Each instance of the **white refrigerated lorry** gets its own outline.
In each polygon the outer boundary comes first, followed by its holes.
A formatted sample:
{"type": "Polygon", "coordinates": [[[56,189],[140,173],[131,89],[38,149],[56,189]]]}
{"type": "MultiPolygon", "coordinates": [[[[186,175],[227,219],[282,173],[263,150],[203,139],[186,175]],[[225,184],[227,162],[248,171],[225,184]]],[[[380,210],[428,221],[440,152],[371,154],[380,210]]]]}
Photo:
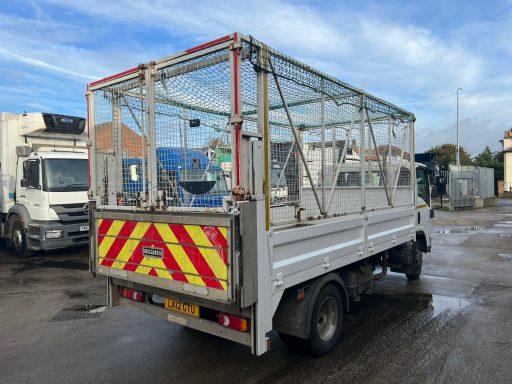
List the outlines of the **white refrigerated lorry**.
{"type": "Polygon", "coordinates": [[[5,239],[8,248],[12,248],[18,257],[26,257],[36,250],[50,250],[88,244],[88,172],[87,137],[84,118],[47,113],[27,113],[21,114],[0,112],[0,237],[5,239]]]}
{"type": "Polygon", "coordinates": [[[307,345],[316,355],[329,352],[339,340],[344,312],[349,310],[350,300],[357,300],[390,270],[416,280],[421,274],[422,257],[431,247],[431,214],[427,172],[414,164],[414,115],[400,108],[282,54],[248,36],[236,33],[89,84],[87,93],[91,140],[91,265],[93,273],[108,276],[108,305],[136,308],[173,322],[247,345],[258,356],[270,349],[268,333],[276,329],[286,343],[307,345]],[[222,207],[207,204],[208,196],[218,193],[215,180],[206,177],[199,159],[178,160],[179,174],[161,165],[175,160],[162,158],[162,148],[179,146],[204,152],[215,139],[231,146],[231,189],[224,194],[222,207]],[[122,165],[129,139],[132,156],[140,157],[141,170],[134,204],[125,204],[133,177],[122,165]],[[286,190],[278,204],[273,204],[273,160],[279,161],[286,190]],[[188,204],[178,199],[171,207],[167,202],[177,188],[184,188],[205,204],[188,204]]]}

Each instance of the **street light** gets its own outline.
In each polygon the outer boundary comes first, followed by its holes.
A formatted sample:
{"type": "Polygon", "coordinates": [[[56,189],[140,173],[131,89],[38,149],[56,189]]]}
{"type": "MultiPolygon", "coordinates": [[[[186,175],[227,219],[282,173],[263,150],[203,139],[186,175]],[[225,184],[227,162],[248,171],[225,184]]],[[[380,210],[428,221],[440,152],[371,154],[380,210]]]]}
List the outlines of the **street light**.
{"type": "Polygon", "coordinates": [[[456,163],[459,170],[460,168],[460,155],[459,136],[459,91],[463,91],[463,89],[461,88],[457,88],[457,118],[456,122],[457,138],[456,160],[456,163]]]}

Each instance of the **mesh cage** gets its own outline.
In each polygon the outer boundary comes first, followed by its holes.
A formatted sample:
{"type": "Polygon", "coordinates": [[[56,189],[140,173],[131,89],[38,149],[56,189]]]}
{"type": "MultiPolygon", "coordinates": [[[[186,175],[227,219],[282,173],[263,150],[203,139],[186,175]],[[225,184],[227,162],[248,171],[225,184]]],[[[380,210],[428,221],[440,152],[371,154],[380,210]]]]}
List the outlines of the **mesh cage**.
{"type": "Polygon", "coordinates": [[[229,50],[225,49],[188,61],[158,70],[155,86],[155,108],[156,152],[158,176],[158,189],[171,207],[191,208],[222,207],[222,197],[230,194],[230,159],[219,159],[219,152],[231,146],[230,107],[230,73],[229,50]]]}
{"type": "MultiPolygon", "coordinates": [[[[245,41],[244,50],[251,53],[242,57],[242,89],[254,89],[255,73],[265,73],[268,79],[267,93],[268,100],[269,140],[269,183],[266,191],[270,196],[270,209],[271,225],[279,225],[305,220],[311,220],[368,210],[411,204],[411,137],[413,116],[401,110],[323,74],[275,51],[269,50],[267,61],[262,54],[264,46],[252,39],[245,41]]],[[[243,92],[244,121],[256,119],[253,107],[257,101],[253,92],[243,92]]]]}
{"type": "Polygon", "coordinates": [[[146,108],[146,85],[142,79],[137,78],[94,91],[94,119],[96,187],[96,191],[100,204],[105,206],[140,205],[147,200],[147,159],[148,153],[147,126],[145,122],[146,108]]]}
{"type": "Polygon", "coordinates": [[[222,208],[223,197],[230,195],[231,153],[230,98],[230,73],[229,50],[225,49],[157,69],[152,81],[143,80],[150,77],[147,71],[138,79],[125,81],[94,91],[97,194],[103,206],[134,206],[144,208],[171,209],[222,208]],[[149,119],[153,119],[152,137],[148,127],[149,119]]]}
{"type": "Polygon", "coordinates": [[[257,193],[255,169],[265,170],[264,190],[270,224],[276,226],[358,212],[412,204],[411,181],[413,176],[412,137],[414,115],[268,48],[250,37],[234,35],[214,46],[210,44],[140,67],[138,73],[94,87],[95,161],[95,193],[101,206],[126,206],[170,210],[226,209],[225,198],[233,193],[237,199],[248,198],[235,189],[234,179],[249,193],[257,193]],[[250,142],[260,140],[267,146],[263,157],[254,156],[250,142]]]}

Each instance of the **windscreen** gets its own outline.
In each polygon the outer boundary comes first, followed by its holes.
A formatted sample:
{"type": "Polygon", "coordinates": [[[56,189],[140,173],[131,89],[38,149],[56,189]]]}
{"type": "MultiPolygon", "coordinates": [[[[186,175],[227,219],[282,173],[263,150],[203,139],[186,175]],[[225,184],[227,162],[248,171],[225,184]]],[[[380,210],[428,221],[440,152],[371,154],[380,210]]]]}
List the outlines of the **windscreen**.
{"type": "Polygon", "coordinates": [[[52,192],[79,191],[88,191],[88,163],[86,159],[47,159],[43,161],[43,168],[44,190],[52,192]]]}

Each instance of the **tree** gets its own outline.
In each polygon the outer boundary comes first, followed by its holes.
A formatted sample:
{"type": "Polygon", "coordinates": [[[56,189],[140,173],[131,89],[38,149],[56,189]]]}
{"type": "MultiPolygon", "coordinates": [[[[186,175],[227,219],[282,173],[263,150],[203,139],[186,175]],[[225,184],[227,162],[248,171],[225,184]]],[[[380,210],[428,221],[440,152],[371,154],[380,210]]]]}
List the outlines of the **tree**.
{"type": "Polygon", "coordinates": [[[494,169],[495,177],[497,179],[503,179],[503,156],[501,151],[493,152],[487,145],[484,150],[474,158],[474,163],[478,166],[492,168],[494,169]]]}
{"type": "MultiPolygon", "coordinates": [[[[456,144],[444,144],[430,148],[427,152],[436,154],[437,162],[439,167],[441,171],[447,171],[449,167],[449,164],[456,164],[456,144]]],[[[464,149],[463,147],[460,147],[460,161],[461,165],[472,165],[471,159],[468,153],[464,149]]]]}

